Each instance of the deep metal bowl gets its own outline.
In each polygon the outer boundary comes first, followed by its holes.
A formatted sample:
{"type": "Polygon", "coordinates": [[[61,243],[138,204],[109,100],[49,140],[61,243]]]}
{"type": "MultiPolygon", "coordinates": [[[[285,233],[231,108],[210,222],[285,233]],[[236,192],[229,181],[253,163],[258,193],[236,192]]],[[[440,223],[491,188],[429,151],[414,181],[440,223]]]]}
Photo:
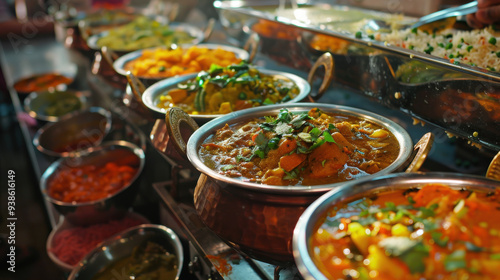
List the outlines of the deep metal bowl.
{"type": "Polygon", "coordinates": [[[311,258],[311,249],[309,246],[309,240],[316,227],[326,212],[336,205],[359,199],[363,197],[367,197],[375,193],[380,193],[400,189],[408,189],[422,186],[426,184],[433,183],[445,184],[455,189],[468,189],[483,192],[487,192],[494,191],[500,187],[500,181],[491,180],[482,177],[452,173],[396,173],[373,179],[363,179],[349,182],[323,195],[308,207],[300,217],[293,233],[293,252],[294,258],[300,273],[306,279],[314,279],[319,280],[328,279],[320,271],[311,258]]]}
{"type": "Polygon", "coordinates": [[[112,118],[111,113],[103,108],[95,107],[89,109],[68,114],[62,117],[56,122],[52,123],[48,123],[41,127],[36,133],[33,140],[34,146],[41,152],[50,157],[64,157],[73,156],[77,153],[82,152],[100,144],[111,128],[112,118]]]}
{"type": "Polygon", "coordinates": [[[63,116],[69,113],[82,110],[87,107],[87,100],[85,96],[82,92],[72,91],[60,91],[46,90],[48,91],[33,92],[24,99],[24,109],[30,116],[38,120],[52,122],[56,122],[63,116]],[[55,113],[51,113],[46,110],[52,106],[56,106],[58,102],[62,102],[63,101],[70,101],[74,103],[74,106],[66,108],[62,107],[60,108],[60,112],[55,113]]]}
{"type": "MultiPolygon", "coordinates": [[[[169,28],[175,32],[185,32],[193,37],[191,44],[196,44],[200,43],[205,39],[205,35],[203,31],[197,27],[186,23],[172,22],[168,24],[169,28]]],[[[97,44],[98,40],[108,35],[109,31],[104,31],[93,35],[87,38],[87,45],[92,49],[97,51],[101,51],[101,47],[97,44]]],[[[122,53],[122,54],[130,52],[136,50],[122,49],[111,49],[114,51],[122,53]]]]}
{"type": "MultiPolygon", "coordinates": [[[[197,76],[197,73],[177,77],[165,79],[158,82],[147,88],[142,95],[142,103],[155,113],[155,115],[163,117],[165,115],[166,109],[160,108],[156,106],[157,99],[162,95],[166,94],[170,90],[176,88],[178,83],[182,83],[197,76]]],[[[268,75],[281,76],[289,79],[294,82],[299,89],[299,94],[294,98],[284,103],[279,105],[282,108],[291,104],[299,102],[306,98],[310,94],[311,88],[308,82],[299,76],[289,73],[278,71],[258,68],[259,72],[268,75]]],[[[220,114],[190,114],[190,117],[200,122],[205,122],[224,115],[220,114]]],[[[233,112],[229,115],[233,116],[233,112]]],[[[260,106],[262,107],[268,107],[267,106],[260,106]]]]}
{"type": "MultiPolygon", "coordinates": [[[[332,188],[344,184],[340,183],[322,185],[306,186],[302,185],[286,186],[276,186],[244,181],[222,175],[205,165],[200,158],[198,152],[203,142],[217,130],[223,127],[227,124],[241,123],[246,120],[272,115],[278,115],[284,105],[269,105],[231,113],[210,121],[194,132],[190,137],[186,147],[186,153],[189,160],[199,171],[216,180],[225,183],[238,187],[254,191],[276,193],[319,193],[328,191],[332,188]]],[[[373,178],[381,175],[395,172],[407,162],[413,150],[413,143],[411,138],[404,128],[393,121],[380,115],[360,109],[345,106],[337,105],[313,103],[296,103],[285,107],[291,112],[299,112],[308,111],[313,108],[318,108],[327,113],[337,113],[367,120],[372,122],[390,131],[398,141],[400,145],[400,151],[395,161],[385,168],[377,173],[365,176],[369,178],[373,178]]]]}
{"type": "MultiPolygon", "coordinates": [[[[193,133],[186,144],[178,139],[182,135],[181,130],[169,132],[170,137],[174,138],[178,151],[185,151],[189,160],[194,167],[202,172],[194,193],[194,201],[197,212],[204,223],[213,231],[229,244],[250,256],[260,260],[280,265],[293,262],[292,243],[293,230],[299,217],[307,207],[321,195],[346,183],[344,182],[310,186],[305,185],[283,186],[277,186],[239,180],[224,176],[206,166],[199,156],[198,152],[202,143],[218,129],[227,124],[231,125],[255,118],[278,114],[283,105],[270,105],[231,113],[215,119],[205,124],[193,133]]],[[[370,180],[378,176],[399,171],[407,166],[409,161],[419,159],[421,165],[422,161],[418,155],[412,158],[414,148],[410,136],[400,125],[382,116],[366,111],[350,107],[326,104],[310,103],[295,103],[286,107],[293,112],[304,112],[316,107],[328,113],[338,113],[368,120],[389,130],[396,138],[400,145],[399,155],[394,162],[379,172],[365,177],[370,180]]],[[[176,118],[171,116],[172,109],[167,116],[167,124],[171,125],[171,120],[176,118]]],[[[182,121],[177,120],[172,122],[180,124],[182,121]]]]}
{"type": "MultiPolygon", "coordinates": [[[[138,50],[122,56],[115,60],[113,64],[114,69],[121,75],[127,75],[128,70],[125,69],[126,64],[137,59],[141,57],[144,51],[144,50],[138,50]]],[[[242,60],[248,60],[250,56],[246,50],[226,45],[216,44],[208,44],[197,44],[196,46],[200,48],[206,48],[212,50],[220,48],[226,51],[234,53],[236,57],[242,60]]],[[[142,80],[154,81],[158,81],[168,77],[157,78],[155,77],[139,76],[135,75],[142,80]]],[[[187,48],[192,45],[181,45],[182,48],[187,48]]],[[[145,49],[148,50],[154,50],[162,47],[154,47],[154,48],[145,49]]]]}
{"type": "Polygon", "coordinates": [[[75,280],[79,280],[92,279],[95,274],[104,269],[113,262],[128,256],[132,254],[134,248],[141,245],[145,241],[153,241],[164,247],[170,253],[175,255],[178,263],[176,278],[174,279],[179,279],[183,264],[184,258],[182,245],[176,233],[170,229],[162,225],[145,224],[127,230],[112,237],[100,244],[83,259],[72,271],[68,279],[75,280]]]}
{"type": "Polygon", "coordinates": [[[102,144],[76,156],[63,158],[60,159],[50,165],[43,174],[40,181],[41,190],[45,199],[61,214],[70,222],[75,225],[86,225],[103,222],[123,216],[133,203],[135,199],[139,186],[139,178],[145,163],[145,154],[143,150],[134,144],[124,141],[110,141],[102,144]],[[48,186],[56,174],[60,171],[66,168],[73,168],[88,165],[102,166],[109,162],[113,162],[118,163],[123,162],[135,168],[136,173],[128,185],[110,196],[98,200],[87,202],[65,202],[52,198],[48,193],[48,186]]]}

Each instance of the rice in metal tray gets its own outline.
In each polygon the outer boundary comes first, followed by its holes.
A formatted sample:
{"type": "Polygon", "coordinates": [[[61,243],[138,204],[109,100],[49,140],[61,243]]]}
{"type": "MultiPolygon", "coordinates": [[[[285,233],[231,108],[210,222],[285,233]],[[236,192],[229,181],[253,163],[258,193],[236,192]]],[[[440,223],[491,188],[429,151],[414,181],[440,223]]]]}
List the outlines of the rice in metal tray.
{"type": "Polygon", "coordinates": [[[415,29],[395,30],[387,34],[378,34],[375,38],[389,44],[425,53],[442,58],[449,59],[451,63],[458,64],[462,63],[483,68],[492,71],[500,71],[500,39],[497,40],[494,29],[486,28],[481,30],[463,31],[454,31],[446,30],[439,33],[432,34],[415,29]]]}

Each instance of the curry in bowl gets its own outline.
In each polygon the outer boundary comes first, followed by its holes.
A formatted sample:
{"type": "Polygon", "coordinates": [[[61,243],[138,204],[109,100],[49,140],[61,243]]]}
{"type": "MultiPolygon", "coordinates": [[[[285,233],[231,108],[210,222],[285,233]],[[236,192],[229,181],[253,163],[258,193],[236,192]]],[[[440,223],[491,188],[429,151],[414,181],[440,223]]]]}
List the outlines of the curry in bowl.
{"type": "Polygon", "coordinates": [[[309,111],[297,112],[282,109],[279,114],[237,123],[219,128],[215,134],[206,139],[199,149],[199,157],[206,166],[223,175],[245,181],[274,185],[321,185],[341,182],[376,173],[392,164],[400,154],[400,145],[397,138],[387,129],[375,123],[359,117],[335,113],[328,113],[312,107],[309,111]]]}
{"type": "Polygon", "coordinates": [[[99,49],[105,46],[112,50],[129,51],[160,46],[169,46],[173,44],[186,44],[195,42],[200,38],[190,33],[189,29],[179,25],[176,28],[174,24],[167,25],[155,20],[149,18],[145,16],[139,16],[129,23],[89,37],[89,46],[95,49],[99,49]]]}
{"type": "Polygon", "coordinates": [[[500,265],[500,224],[497,219],[500,215],[500,194],[492,188],[491,192],[452,188],[445,183],[428,183],[417,188],[407,188],[389,189],[382,192],[369,194],[355,200],[346,200],[340,204],[331,205],[328,211],[317,222],[308,241],[312,260],[325,279],[498,279],[498,269],[500,265]]]}
{"type": "Polygon", "coordinates": [[[156,79],[195,73],[202,71],[208,71],[213,63],[224,67],[234,64],[238,64],[242,62],[241,52],[236,52],[232,50],[239,50],[224,46],[204,44],[205,45],[182,46],[175,48],[156,47],[156,48],[141,50],[139,55],[132,53],[135,57],[123,63],[117,71],[125,74],[129,71],[134,75],[141,78],[156,79]]]}
{"type": "Polygon", "coordinates": [[[178,83],[176,87],[169,90],[163,94],[157,96],[155,102],[157,107],[165,110],[172,107],[178,107],[182,109],[187,113],[191,115],[208,114],[226,114],[231,112],[263,105],[277,104],[286,102],[298,97],[301,91],[295,82],[287,76],[267,73],[251,66],[245,63],[241,64],[222,67],[213,65],[209,71],[202,71],[194,78],[178,83]]]}

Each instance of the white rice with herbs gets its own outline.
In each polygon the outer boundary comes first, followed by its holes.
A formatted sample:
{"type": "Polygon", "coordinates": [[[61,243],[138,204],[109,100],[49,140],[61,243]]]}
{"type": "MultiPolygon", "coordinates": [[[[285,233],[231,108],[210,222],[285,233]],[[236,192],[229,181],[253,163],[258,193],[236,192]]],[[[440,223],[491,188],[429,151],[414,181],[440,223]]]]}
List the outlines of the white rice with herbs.
{"type": "Polygon", "coordinates": [[[388,34],[378,34],[376,39],[392,45],[425,53],[442,58],[449,59],[451,63],[458,64],[465,64],[480,67],[492,71],[500,71],[500,38],[496,39],[495,32],[490,28],[470,31],[446,31],[434,34],[430,34],[416,29],[396,30],[388,34]]]}

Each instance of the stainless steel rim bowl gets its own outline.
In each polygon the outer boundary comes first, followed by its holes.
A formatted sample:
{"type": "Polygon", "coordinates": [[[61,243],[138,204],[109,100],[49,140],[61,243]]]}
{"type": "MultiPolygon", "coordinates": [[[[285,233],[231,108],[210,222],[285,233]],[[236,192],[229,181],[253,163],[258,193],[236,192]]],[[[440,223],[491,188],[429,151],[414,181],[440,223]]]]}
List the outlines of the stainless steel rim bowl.
{"type": "MultiPolygon", "coordinates": [[[[197,73],[177,77],[165,79],[158,82],[147,88],[142,95],[142,102],[157,115],[165,116],[166,110],[156,106],[157,98],[161,95],[165,94],[168,90],[176,88],[178,83],[184,82],[197,76],[197,73]]],[[[311,90],[311,88],[308,82],[299,76],[289,73],[284,72],[257,68],[262,74],[271,75],[283,76],[289,79],[295,83],[299,89],[299,94],[294,98],[279,105],[281,109],[285,106],[290,106],[290,104],[300,102],[308,96],[311,90]]],[[[188,115],[197,121],[205,122],[225,115],[219,114],[190,114],[188,115]]],[[[265,105],[256,108],[272,106],[273,105],[265,105]]],[[[228,114],[232,115],[236,112],[228,114]]],[[[244,111],[249,109],[245,109],[244,111]]]]}
{"type": "Polygon", "coordinates": [[[65,90],[67,91],[49,90],[44,91],[30,93],[24,100],[24,108],[27,113],[32,117],[38,120],[50,122],[56,122],[64,116],[73,112],[77,111],[81,111],[87,107],[87,99],[81,92],[73,91],[65,90]],[[57,101],[66,100],[72,100],[78,102],[74,109],[70,110],[66,113],[59,115],[52,115],[47,113],[41,112],[48,107],[54,105],[57,101]]]}
{"type": "MultiPolygon", "coordinates": [[[[169,28],[175,32],[185,32],[189,34],[193,37],[191,44],[196,44],[200,43],[205,39],[203,31],[197,27],[189,24],[172,22],[168,24],[169,28]]],[[[102,48],[97,44],[98,40],[107,35],[110,31],[106,31],[90,36],[87,40],[87,45],[92,49],[98,51],[102,48]]],[[[127,53],[136,50],[118,49],[113,49],[111,50],[123,53],[127,53]]]]}
{"type": "Polygon", "coordinates": [[[124,141],[110,141],[90,149],[86,152],[74,157],[67,157],[59,159],[50,165],[43,174],[40,181],[41,190],[45,199],[61,214],[70,222],[75,225],[86,225],[103,222],[123,216],[133,203],[138,190],[140,181],[139,179],[145,164],[145,152],[140,148],[134,144],[124,141]],[[119,162],[124,161],[132,164],[136,171],[135,175],[127,185],[117,192],[105,198],[88,202],[65,202],[52,198],[48,193],[48,188],[51,181],[57,172],[65,168],[69,168],[90,165],[102,166],[109,162],[119,162]]]}
{"type": "Polygon", "coordinates": [[[452,173],[444,173],[396,173],[372,179],[366,178],[345,183],[340,187],[334,189],[323,195],[310,205],[303,213],[299,219],[294,230],[292,243],[295,262],[301,275],[306,279],[327,280],[314,263],[310,255],[309,239],[320,219],[333,205],[347,202],[365,197],[371,194],[400,189],[407,189],[421,186],[431,183],[438,183],[447,185],[453,188],[460,189],[466,188],[477,191],[493,191],[500,187],[500,182],[482,177],[452,173]]]}
{"type": "Polygon", "coordinates": [[[57,122],[44,124],[34,135],[33,144],[39,151],[48,156],[53,157],[64,157],[73,156],[78,153],[89,149],[100,144],[111,129],[112,119],[111,113],[103,108],[96,107],[92,107],[88,109],[68,114],[62,117],[57,122]]]}
{"type": "MultiPolygon", "coordinates": [[[[189,160],[195,168],[209,177],[223,183],[249,190],[260,192],[278,193],[289,194],[323,193],[330,190],[335,187],[345,184],[345,182],[331,184],[308,186],[303,185],[285,186],[274,186],[244,181],[224,176],[206,166],[201,160],[198,153],[200,147],[204,140],[226,124],[232,124],[251,119],[271,115],[277,115],[285,106],[282,104],[275,105],[263,106],[234,112],[220,117],[208,122],[190,136],[186,148],[186,153],[189,160]]],[[[337,105],[314,103],[297,103],[293,104],[289,104],[286,108],[292,112],[298,112],[307,111],[316,107],[328,113],[339,113],[351,116],[359,117],[375,123],[387,129],[394,134],[400,145],[400,150],[398,156],[394,162],[382,170],[374,174],[368,175],[362,178],[372,179],[378,176],[395,172],[405,164],[409,159],[413,150],[413,145],[411,137],[400,125],[389,119],[374,113],[351,107],[337,105]]]]}
{"type": "MultiPolygon", "coordinates": [[[[125,69],[126,64],[142,56],[144,50],[138,50],[133,52],[132,52],[122,56],[115,60],[113,64],[114,69],[121,75],[127,75],[128,70],[125,69]]],[[[213,50],[219,48],[220,48],[226,51],[233,52],[237,58],[244,60],[249,60],[249,54],[246,50],[226,45],[217,44],[213,44],[204,43],[195,45],[200,48],[205,48],[213,50]]],[[[158,80],[165,79],[163,78],[155,78],[139,76],[135,76],[141,79],[158,80]]],[[[191,44],[187,44],[179,46],[183,48],[187,48],[194,45],[191,44]]],[[[154,50],[158,48],[163,48],[161,47],[152,47],[145,50],[154,50]]]]}
{"type": "Polygon", "coordinates": [[[179,279],[183,264],[184,258],[182,245],[179,238],[173,230],[162,225],[144,224],[139,226],[129,229],[110,238],[99,244],[96,248],[86,255],[84,259],[73,269],[68,279],[80,279],[78,280],[91,279],[98,272],[112,262],[118,260],[131,254],[134,247],[139,246],[142,242],[147,240],[156,242],[163,246],[169,252],[175,254],[178,262],[177,273],[175,279],[179,279]]]}

